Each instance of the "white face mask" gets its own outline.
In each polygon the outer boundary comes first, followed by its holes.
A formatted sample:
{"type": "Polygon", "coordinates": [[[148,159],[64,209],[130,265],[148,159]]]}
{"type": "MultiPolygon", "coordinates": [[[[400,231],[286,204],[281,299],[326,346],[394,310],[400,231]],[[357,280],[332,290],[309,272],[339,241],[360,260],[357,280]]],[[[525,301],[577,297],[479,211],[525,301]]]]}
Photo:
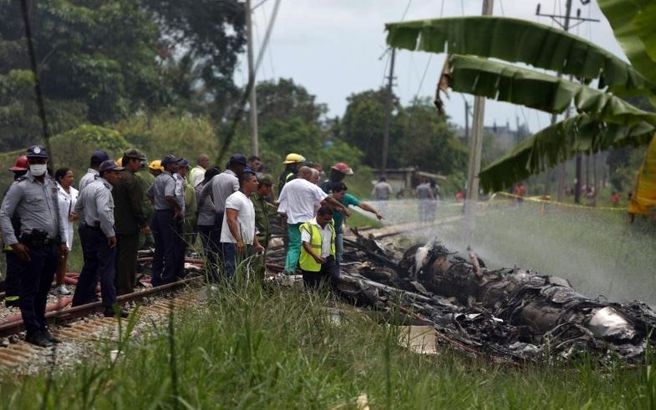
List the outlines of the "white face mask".
{"type": "Polygon", "coordinates": [[[29,165],[30,173],[35,176],[40,176],[44,175],[47,171],[47,164],[31,164],[29,165]]]}

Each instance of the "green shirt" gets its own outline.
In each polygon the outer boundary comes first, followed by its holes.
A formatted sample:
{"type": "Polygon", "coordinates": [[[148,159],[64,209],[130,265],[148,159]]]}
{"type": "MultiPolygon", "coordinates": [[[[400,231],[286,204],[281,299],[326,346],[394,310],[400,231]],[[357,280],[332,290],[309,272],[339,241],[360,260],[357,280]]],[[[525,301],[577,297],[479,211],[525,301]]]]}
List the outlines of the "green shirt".
{"type": "MultiPolygon", "coordinates": [[[[360,205],[360,200],[356,197],[348,193],[346,193],[342,199],[338,201],[343,205],[348,208],[349,205],[358,206],[360,205]]],[[[335,210],[333,213],[333,217],[335,228],[336,233],[342,233],[342,227],[344,219],[344,215],[340,212],[335,210]]]]}
{"type": "MultiPolygon", "coordinates": [[[[134,174],[138,182],[141,187],[142,192],[146,193],[154,182],[155,178],[147,169],[143,170],[140,170],[134,174]]],[[[145,194],[142,205],[143,212],[147,221],[150,221],[154,213],[154,209],[152,204],[145,194]]]]}
{"type": "Polygon", "coordinates": [[[258,240],[262,246],[266,247],[270,238],[271,230],[270,219],[277,215],[276,208],[266,201],[267,200],[256,192],[251,194],[250,198],[253,204],[255,212],[255,225],[258,232],[258,240]]]}

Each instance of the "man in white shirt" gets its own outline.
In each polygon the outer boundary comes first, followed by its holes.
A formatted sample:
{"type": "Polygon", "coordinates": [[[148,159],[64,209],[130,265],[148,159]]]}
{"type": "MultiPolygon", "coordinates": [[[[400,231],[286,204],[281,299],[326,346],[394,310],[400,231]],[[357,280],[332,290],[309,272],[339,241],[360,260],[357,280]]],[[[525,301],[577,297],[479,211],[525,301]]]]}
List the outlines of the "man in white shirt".
{"type": "Polygon", "coordinates": [[[278,212],[285,215],[288,229],[288,246],[285,264],[285,273],[290,275],[295,273],[299,260],[301,249],[301,234],[299,229],[300,225],[314,218],[315,214],[315,209],[318,209],[319,205],[324,203],[348,216],[350,213],[346,207],[333,198],[329,196],[318,186],[310,182],[313,175],[312,169],[304,166],[300,168],[297,178],[286,183],[280,195],[278,212]]]}
{"type": "Polygon", "coordinates": [[[254,253],[264,252],[264,248],[258,242],[255,224],[255,212],[253,204],[248,197],[257,190],[258,184],[257,178],[254,172],[247,168],[240,177],[240,189],[229,196],[226,201],[222,232],[220,240],[223,248],[225,274],[227,279],[232,279],[238,263],[254,253]]]}
{"type": "Polygon", "coordinates": [[[197,160],[197,165],[191,169],[188,177],[190,184],[195,188],[203,180],[206,170],[209,166],[209,157],[205,154],[200,154],[197,160]]]}

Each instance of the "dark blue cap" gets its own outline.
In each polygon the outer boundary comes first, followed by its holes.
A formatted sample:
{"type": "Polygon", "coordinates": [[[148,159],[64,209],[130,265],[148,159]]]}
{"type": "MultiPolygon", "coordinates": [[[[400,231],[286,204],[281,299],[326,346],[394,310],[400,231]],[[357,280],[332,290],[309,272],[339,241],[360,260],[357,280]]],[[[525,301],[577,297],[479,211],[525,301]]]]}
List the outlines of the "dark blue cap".
{"type": "Polygon", "coordinates": [[[239,153],[235,153],[230,157],[229,161],[229,165],[236,164],[240,164],[245,166],[248,165],[247,159],[243,154],[239,153]]]}
{"type": "Polygon", "coordinates": [[[171,164],[177,163],[179,159],[172,154],[167,154],[161,161],[161,165],[164,166],[171,164]]]}
{"type": "Polygon", "coordinates": [[[98,172],[102,174],[102,173],[112,171],[122,171],[124,168],[117,165],[116,164],[113,160],[106,160],[101,163],[99,167],[98,172]]]}
{"type": "Polygon", "coordinates": [[[91,162],[96,163],[101,163],[110,159],[108,154],[103,150],[97,150],[92,153],[91,158],[91,162]]]}
{"type": "Polygon", "coordinates": [[[177,162],[178,166],[187,168],[188,167],[190,166],[189,161],[183,158],[179,158],[177,162]]]}
{"type": "Polygon", "coordinates": [[[46,159],[48,158],[48,154],[44,146],[40,145],[34,145],[30,147],[27,150],[26,156],[29,158],[41,158],[46,159]]]}

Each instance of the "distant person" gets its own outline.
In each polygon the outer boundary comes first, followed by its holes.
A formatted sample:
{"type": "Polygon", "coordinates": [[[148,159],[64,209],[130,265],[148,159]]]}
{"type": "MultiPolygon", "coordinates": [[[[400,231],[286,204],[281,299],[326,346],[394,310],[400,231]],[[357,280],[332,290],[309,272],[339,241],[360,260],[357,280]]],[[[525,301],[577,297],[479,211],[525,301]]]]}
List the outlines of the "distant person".
{"type": "Polygon", "coordinates": [[[201,154],[197,159],[196,166],[189,171],[188,180],[191,185],[195,188],[203,179],[205,173],[209,166],[210,161],[209,160],[209,156],[205,154],[201,154]]]}
{"type": "Polygon", "coordinates": [[[255,213],[255,220],[258,242],[264,247],[264,254],[259,258],[257,266],[257,273],[260,278],[264,277],[267,252],[268,247],[271,237],[271,220],[277,217],[276,207],[266,200],[272,195],[273,185],[273,180],[271,176],[266,174],[260,174],[258,177],[258,187],[256,192],[252,193],[250,197],[254,207],[255,213]]]}
{"type": "Polygon", "coordinates": [[[278,195],[279,197],[285,184],[294,179],[295,179],[300,168],[304,163],[306,159],[302,155],[294,153],[289,153],[283,162],[285,168],[281,174],[279,179],[278,190],[278,195]]]}
{"type": "Polygon", "coordinates": [[[110,159],[108,154],[102,150],[97,150],[92,153],[90,160],[90,164],[86,174],[80,179],[78,187],[80,192],[90,183],[94,181],[99,174],[98,169],[101,163],[105,161],[110,159]]]}
{"type": "Polygon", "coordinates": [[[155,178],[159,175],[164,171],[164,167],[162,165],[161,160],[154,160],[153,162],[152,160],[148,166],[150,174],[154,176],[155,178]]]}
{"type": "Polygon", "coordinates": [[[431,218],[431,210],[432,208],[431,203],[435,198],[433,192],[427,179],[423,178],[421,183],[417,186],[415,190],[416,196],[418,200],[418,207],[419,223],[425,223],[430,222],[431,218]]]}
{"type": "Polygon", "coordinates": [[[523,183],[524,182],[520,182],[515,185],[515,186],[513,190],[514,199],[516,204],[520,204],[524,201],[524,197],[526,194],[526,189],[523,183]]]}
{"type": "Polygon", "coordinates": [[[374,199],[378,201],[388,201],[393,192],[391,185],[387,181],[385,176],[381,176],[378,181],[374,186],[372,190],[371,194],[374,199]]]}
{"type": "Polygon", "coordinates": [[[333,220],[333,210],[327,206],[323,206],[318,209],[316,217],[300,225],[300,228],[302,245],[299,262],[304,282],[306,289],[319,289],[323,283],[329,282],[334,288],[339,278],[339,265],[335,260],[336,250],[335,241],[336,235],[333,220]]]}
{"type": "Polygon", "coordinates": [[[326,203],[342,211],[348,216],[350,213],[345,207],[336,200],[328,195],[320,188],[316,185],[310,182],[313,172],[311,168],[304,166],[299,169],[298,178],[287,183],[280,194],[278,212],[286,218],[288,239],[288,244],[285,265],[285,273],[291,275],[295,273],[297,267],[301,249],[301,238],[299,226],[315,217],[315,206],[326,203]]]}
{"type": "MultiPolygon", "coordinates": [[[[79,191],[72,187],[74,179],[73,171],[68,168],[60,168],[55,173],[55,178],[58,188],[58,208],[60,220],[64,226],[66,244],[69,254],[72,249],[74,236],[74,223],[79,217],[75,211],[75,207],[78,197],[79,191]]],[[[67,263],[68,253],[60,255],[56,275],[56,287],[55,292],[60,295],[70,295],[71,293],[66,286],[64,281],[67,270],[67,263]]]]}
{"type": "Polygon", "coordinates": [[[614,206],[614,207],[619,205],[621,198],[620,194],[616,191],[613,191],[610,197],[610,201],[612,206],[614,206]]]}

